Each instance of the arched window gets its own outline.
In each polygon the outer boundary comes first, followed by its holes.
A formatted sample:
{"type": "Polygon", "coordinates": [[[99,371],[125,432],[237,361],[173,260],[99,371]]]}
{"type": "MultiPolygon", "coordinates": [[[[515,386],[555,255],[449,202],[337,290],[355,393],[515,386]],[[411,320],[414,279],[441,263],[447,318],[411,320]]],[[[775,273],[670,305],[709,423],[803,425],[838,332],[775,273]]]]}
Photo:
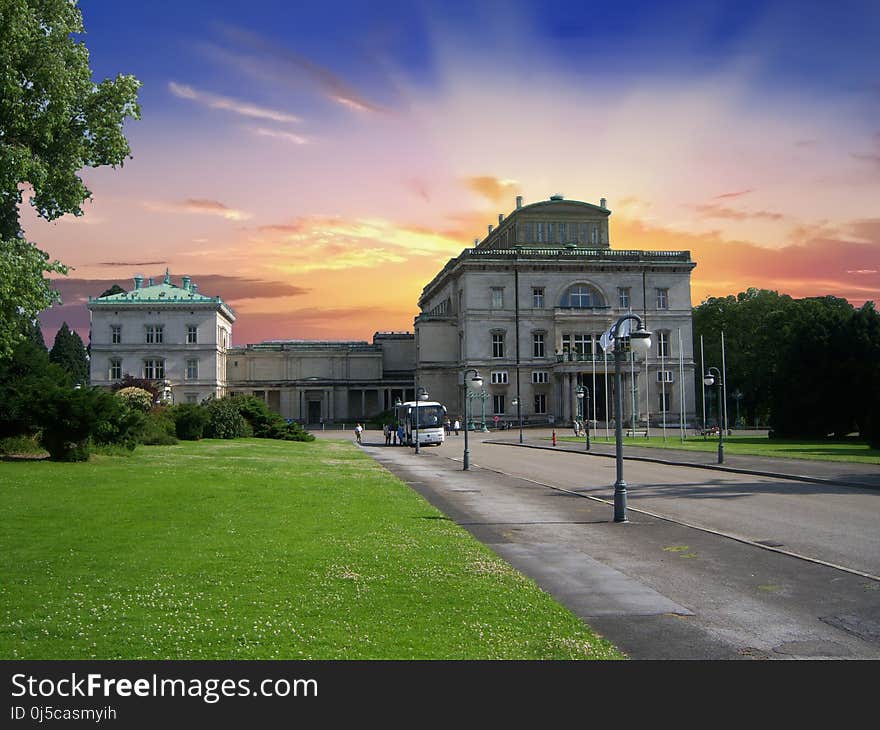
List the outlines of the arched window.
{"type": "Polygon", "coordinates": [[[604,298],[595,288],[587,284],[575,284],[568,288],[564,294],[560,303],[560,307],[579,308],[592,308],[605,306],[604,298]]]}

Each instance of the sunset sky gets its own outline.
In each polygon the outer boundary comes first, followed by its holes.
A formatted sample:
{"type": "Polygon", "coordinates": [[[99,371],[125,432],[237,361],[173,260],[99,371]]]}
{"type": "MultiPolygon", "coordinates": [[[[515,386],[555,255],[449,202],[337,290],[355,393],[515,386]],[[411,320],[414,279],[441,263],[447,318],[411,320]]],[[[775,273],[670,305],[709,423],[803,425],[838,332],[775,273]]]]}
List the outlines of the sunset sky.
{"type": "Polygon", "coordinates": [[[132,276],[191,275],[202,293],[221,296],[237,311],[234,345],[271,339],[370,339],[376,330],[411,330],[419,291],[444,264],[514,208],[516,194],[530,204],[556,193],[591,203],[608,198],[612,248],[690,250],[697,264],[692,281],[693,303],[757,286],[799,296],[837,294],[857,305],[880,294],[880,2],[860,2],[452,2],[331,2],[198,0],[137,2],[81,1],[95,79],[129,72],[141,80],[142,119],[125,125],[134,156],[122,168],[84,171],[93,196],[83,215],[47,223],[25,209],[22,220],[28,238],[74,269],[58,286],[65,301],[42,317],[48,344],[63,319],[87,337],[86,299],[117,283],[132,289],[132,276]]]}

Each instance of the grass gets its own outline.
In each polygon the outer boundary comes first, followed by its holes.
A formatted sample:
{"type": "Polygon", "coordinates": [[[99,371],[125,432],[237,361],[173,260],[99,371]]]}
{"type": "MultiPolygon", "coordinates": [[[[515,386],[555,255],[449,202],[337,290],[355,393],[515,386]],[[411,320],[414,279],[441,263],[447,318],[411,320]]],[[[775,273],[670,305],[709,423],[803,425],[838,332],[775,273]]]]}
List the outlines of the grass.
{"type": "MultiPolygon", "coordinates": [[[[866,443],[848,439],[840,441],[809,441],[782,439],[769,439],[765,437],[745,436],[724,436],[724,449],[726,454],[747,455],[832,461],[880,464],[880,450],[870,448],[866,443]]],[[[677,432],[670,429],[666,440],[659,436],[624,438],[624,445],[692,451],[702,451],[716,453],[718,448],[718,436],[705,438],[693,435],[682,442],[677,432]]],[[[594,437],[591,433],[591,441],[599,443],[614,443],[614,438],[594,437]]],[[[584,437],[565,436],[558,440],[584,443],[584,437]]]]}
{"type": "Polygon", "coordinates": [[[242,439],[139,448],[132,456],[94,455],[89,463],[65,464],[44,461],[0,462],[0,656],[9,659],[577,659],[622,658],[621,654],[571,613],[350,443],[323,441],[303,443],[242,439]]]}

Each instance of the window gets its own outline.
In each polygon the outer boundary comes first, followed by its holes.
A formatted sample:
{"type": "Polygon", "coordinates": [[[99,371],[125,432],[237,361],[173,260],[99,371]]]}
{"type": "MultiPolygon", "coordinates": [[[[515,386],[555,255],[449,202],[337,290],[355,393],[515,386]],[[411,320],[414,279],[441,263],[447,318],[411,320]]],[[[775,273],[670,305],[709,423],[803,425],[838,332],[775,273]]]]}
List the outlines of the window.
{"type": "Polygon", "coordinates": [[[542,243],[540,242],[545,242],[545,227],[543,222],[536,222],[536,238],[537,242],[542,243]]]}
{"type": "Polygon", "coordinates": [[[111,359],[110,361],[109,376],[111,380],[120,380],[122,377],[122,359],[111,359]]]}
{"type": "Polygon", "coordinates": [[[164,325],[146,325],[146,335],[145,342],[148,344],[162,344],[164,340],[164,325]]]}
{"type": "Polygon", "coordinates": [[[539,393],[534,395],[534,412],[537,414],[544,414],[547,412],[546,405],[546,394],[539,393]]]}
{"type": "Polygon", "coordinates": [[[493,287],[491,290],[491,307],[496,309],[503,308],[503,288],[497,287],[493,287]]]}
{"type": "Polygon", "coordinates": [[[668,288],[656,288],[656,305],[657,309],[663,310],[668,309],[668,295],[669,291],[668,288]]]}
{"type": "Polygon", "coordinates": [[[631,287],[617,287],[618,301],[618,307],[621,309],[629,309],[631,305],[630,302],[630,297],[631,287]]]}
{"type": "Polygon", "coordinates": [[[508,371],[492,371],[490,375],[490,380],[492,384],[508,384],[508,371]]]}
{"type": "Polygon", "coordinates": [[[544,301],[545,291],[544,287],[532,287],[533,305],[534,308],[544,308],[544,301]]]}
{"type": "Polygon", "coordinates": [[[504,358],[504,347],[505,343],[504,340],[505,336],[504,333],[492,333],[492,358],[504,358]]]}
{"type": "Polygon", "coordinates": [[[670,335],[669,331],[658,330],[657,333],[657,337],[658,357],[670,357],[670,349],[669,345],[670,339],[670,335]]]}
{"type": "Polygon", "coordinates": [[[164,379],[165,375],[164,364],[164,360],[160,359],[144,360],[144,378],[150,380],[164,379]]]}
{"type": "Polygon", "coordinates": [[[505,413],[505,395],[501,394],[494,394],[493,397],[493,413],[497,415],[501,415],[505,413]]]}
{"type": "Polygon", "coordinates": [[[598,245],[599,241],[599,228],[597,224],[592,225],[591,238],[591,243],[594,245],[598,245]]]}
{"type": "Polygon", "coordinates": [[[549,383],[549,373],[546,371],[532,371],[532,384],[544,384],[549,383]]]}
{"type": "Polygon", "coordinates": [[[560,305],[561,307],[580,308],[591,308],[604,306],[604,301],[602,296],[591,286],[584,284],[576,284],[569,288],[563,296],[560,305]]]}
{"type": "Polygon", "coordinates": [[[111,325],[111,344],[121,344],[121,325],[111,325]]]}
{"type": "Polygon", "coordinates": [[[198,379],[198,359],[188,359],[186,362],[186,380],[194,380],[198,379]]]}
{"type": "Polygon", "coordinates": [[[197,344],[198,340],[198,327],[195,325],[187,325],[187,344],[197,344]]]}
{"type": "Polygon", "coordinates": [[[558,242],[557,237],[557,227],[556,223],[552,222],[547,222],[547,230],[548,234],[547,237],[547,241],[551,243],[558,242]]]}
{"type": "Polygon", "coordinates": [[[588,238],[587,227],[587,223],[578,223],[578,230],[577,239],[578,243],[587,243],[588,238]]]}
{"type": "Polygon", "coordinates": [[[563,352],[574,353],[584,355],[593,355],[593,338],[592,334],[582,333],[577,333],[573,334],[563,334],[562,339],[563,352]]]}
{"type": "Polygon", "coordinates": [[[185,402],[194,404],[198,402],[198,397],[196,393],[185,393],[185,402]]]}
{"type": "Polygon", "coordinates": [[[567,227],[566,223],[561,222],[557,224],[558,240],[559,243],[567,243],[567,227]]]}
{"type": "Polygon", "coordinates": [[[670,383],[674,382],[674,375],[673,371],[669,370],[658,370],[656,374],[658,382],[665,383],[670,383]]]}
{"type": "Polygon", "coordinates": [[[668,397],[665,389],[661,389],[658,393],[658,411],[662,413],[668,411],[668,397]]]}
{"type": "Polygon", "coordinates": [[[533,333],[533,356],[537,358],[541,358],[545,357],[545,340],[544,342],[545,335],[542,333],[533,333]]]}

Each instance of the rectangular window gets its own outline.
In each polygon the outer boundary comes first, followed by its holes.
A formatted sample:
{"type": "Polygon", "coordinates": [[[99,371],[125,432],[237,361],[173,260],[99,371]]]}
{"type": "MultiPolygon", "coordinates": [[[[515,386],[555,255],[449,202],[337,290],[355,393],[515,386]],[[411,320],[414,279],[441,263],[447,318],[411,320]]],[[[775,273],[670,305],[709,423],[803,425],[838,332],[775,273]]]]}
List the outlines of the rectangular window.
{"type": "Polygon", "coordinates": [[[186,362],[186,380],[194,380],[198,379],[198,359],[188,359],[186,362]]]}
{"type": "Polygon", "coordinates": [[[669,342],[670,340],[670,333],[667,331],[657,331],[657,337],[658,357],[670,357],[670,352],[669,342]]]}
{"type": "Polygon", "coordinates": [[[563,334],[562,341],[563,352],[573,353],[580,355],[592,355],[593,351],[593,338],[592,334],[580,333],[574,334],[563,334]]]}
{"type": "Polygon", "coordinates": [[[498,309],[503,308],[503,288],[497,287],[492,287],[491,290],[491,307],[494,309],[498,309]]]}
{"type": "Polygon", "coordinates": [[[109,376],[111,380],[120,380],[122,377],[122,359],[111,359],[110,362],[109,376]]]}
{"type": "Polygon", "coordinates": [[[505,395],[501,394],[494,394],[493,397],[493,413],[497,415],[503,415],[505,412],[505,395]]]}
{"type": "Polygon", "coordinates": [[[198,330],[197,326],[193,325],[187,325],[187,344],[197,344],[198,340],[198,330]]]}
{"type": "Polygon", "coordinates": [[[492,333],[492,358],[504,358],[504,333],[492,333]]]}
{"type": "Polygon", "coordinates": [[[667,394],[663,388],[658,393],[658,411],[662,413],[668,411],[668,399],[667,394]]]}
{"type": "Polygon", "coordinates": [[[544,333],[535,333],[533,336],[533,356],[537,358],[541,358],[545,357],[545,350],[544,333]]]}
{"type": "Polygon", "coordinates": [[[629,309],[631,305],[630,300],[630,295],[631,287],[617,287],[618,301],[618,307],[621,309],[629,309]]]}
{"type": "Polygon", "coordinates": [[[144,378],[150,380],[157,380],[164,379],[165,375],[164,364],[164,360],[160,359],[144,360],[144,378]]]}
{"type": "Polygon", "coordinates": [[[668,288],[656,288],[656,303],[657,309],[665,310],[668,309],[668,295],[669,291],[668,288]]]}
{"type": "Polygon", "coordinates": [[[544,308],[544,297],[545,289],[542,287],[532,287],[533,303],[533,308],[544,308]]]}
{"type": "Polygon", "coordinates": [[[567,243],[567,227],[566,223],[561,222],[557,224],[558,238],[558,243],[567,243]]]}
{"type": "Polygon", "coordinates": [[[547,222],[547,233],[548,231],[547,239],[549,243],[558,242],[557,237],[557,225],[553,222],[547,222]]]}
{"type": "Polygon", "coordinates": [[[198,397],[196,393],[185,393],[185,402],[194,404],[198,402],[198,397]]]}
{"type": "Polygon", "coordinates": [[[549,373],[546,371],[532,371],[532,384],[544,384],[549,383],[549,373]]]}
{"type": "Polygon", "coordinates": [[[599,241],[599,230],[598,225],[594,224],[592,227],[591,236],[591,243],[594,245],[598,245],[599,241]]]}
{"type": "Polygon", "coordinates": [[[164,325],[146,325],[146,335],[145,342],[148,344],[162,344],[164,340],[164,325]]]}
{"type": "Polygon", "coordinates": [[[534,395],[534,412],[537,414],[544,414],[547,412],[546,403],[546,394],[539,393],[534,395]]]}
{"type": "Polygon", "coordinates": [[[670,383],[674,382],[674,371],[668,370],[658,370],[656,375],[657,377],[657,381],[663,383],[670,383]]]}
{"type": "Polygon", "coordinates": [[[490,375],[490,379],[492,384],[508,384],[508,371],[492,371],[490,375]]]}
{"type": "Polygon", "coordinates": [[[121,344],[121,325],[111,325],[111,344],[121,344]]]}
{"type": "Polygon", "coordinates": [[[587,223],[579,223],[578,226],[578,232],[577,239],[578,243],[587,243],[587,223]]]}
{"type": "Polygon", "coordinates": [[[536,240],[540,243],[545,242],[545,226],[543,222],[536,222],[536,240]]]}

